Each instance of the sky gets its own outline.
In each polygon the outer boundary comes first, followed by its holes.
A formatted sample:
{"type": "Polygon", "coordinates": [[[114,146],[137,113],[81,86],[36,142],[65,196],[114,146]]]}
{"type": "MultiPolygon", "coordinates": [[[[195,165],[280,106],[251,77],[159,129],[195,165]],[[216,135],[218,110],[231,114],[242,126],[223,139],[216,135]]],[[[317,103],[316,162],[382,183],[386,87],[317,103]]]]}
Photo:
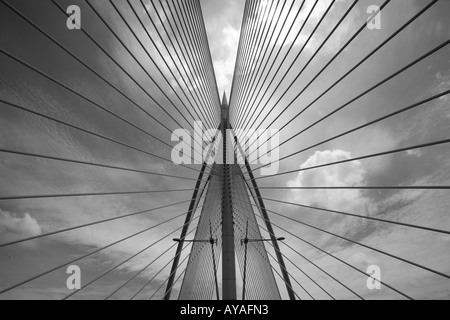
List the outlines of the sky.
{"type": "MultiPolygon", "coordinates": [[[[267,79],[275,79],[271,88],[285,77],[282,83],[272,96],[262,94],[269,85],[262,86],[261,95],[256,93],[245,100],[232,99],[231,106],[242,119],[241,106],[249,103],[248,120],[258,126],[265,117],[262,128],[282,129],[280,141],[285,141],[306,128],[311,128],[280,147],[280,156],[284,158],[297,150],[308,150],[280,162],[280,172],[290,171],[443,139],[449,135],[449,122],[448,95],[414,110],[312,148],[316,144],[431,96],[448,88],[449,70],[448,47],[410,68],[404,73],[358,99],[353,99],[393,73],[448,39],[450,34],[448,23],[440,14],[449,11],[448,2],[439,2],[365,63],[324,96],[315,101],[329,87],[428,3],[418,1],[397,1],[390,3],[382,13],[381,30],[371,31],[366,29],[313,83],[313,78],[366,20],[365,9],[373,2],[363,1],[358,4],[288,91],[288,86],[303,68],[352,1],[337,1],[311,40],[305,44],[312,30],[331,2],[320,0],[295,43],[295,27],[298,31],[314,2],[305,4],[306,11],[299,17],[280,52],[289,54],[283,66],[277,61],[267,79]],[[317,124],[313,123],[344,105],[343,109],[317,124]],[[252,108],[255,94],[263,102],[258,109],[252,108]],[[298,92],[303,92],[286,111],[285,106],[293,100],[298,92]],[[287,68],[301,51],[292,68],[287,68]]],[[[443,145],[333,166],[270,178],[263,178],[257,182],[263,187],[354,186],[394,186],[448,185],[448,148],[443,145]]],[[[422,191],[300,190],[283,191],[263,190],[263,197],[390,220],[438,228],[449,229],[444,207],[448,207],[448,191],[422,191]]],[[[449,262],[444,248],[449,245],[447,236],[361,220],[268,201],[269,209],[300,221],[419,263],[427,261],[427,265],[448,272],[449,262]]],[[[382,255],[305,226],[300,226],[280,217],[272,217],[273,221],[306,240],[314,239],[316,244],[365,271],[369,265],[380,265],[386,283],[410,293],[415,299],[448,299],[448,282],[440,277],[431,275],[382,255]]],[[[364,277],[301,241],[289,240],[296,244],[292,246],[327,270],[332,270],[339,276],[355,279],[348,282],[369,298],[378,299],[398,299],[398,295],[386,288],[380,292],[367,290],[364,277]]],[[[311,264],[297,256],[293,261],[305,271],[318,272],[311,264]]],[[[348,298],[356,298],[352,293],[336,291],[348,298]]],[[[301,283],[309,281],[296,270],[301,283]]],[[[312,293],[324,295],[316,286],[312,293]]],[[[281,20],[294,21],[284,15],[281,20]]],[[[285,35],[281,32],[279,47],[285,35]]],[[[243,74],[251,73],[251,65],[243,74]]],[[[309,297],[303,292],[303,298],[309,297]]]]}
{"type": "MultiPolygon", "coordinates": [[[[0,244],[76,226],[182,202],[163,209],[15,245],[0,248],[0,290],[94,251],[186,212],[200,166],[179,167],[150,153],[170,159],[172,148],[151,138],[148,133],[172,146],[170,131],[180,128],[192,129],[192,118],[207,120],[209,126],[218,126],[219,96],[231,94],[244,8],[244,0],[200,0],[213,65],[211,69],[203,37],[192,38],[191,58],[186,59],[164,31],[167,19],[159,1],[144,1],[146,11],[139,1],[132,2],[150,33],[145,32],[125,1],[114,1],[145,46],[141,46],[112,6],[92,2],[101,15],[135,56],[135,60],[85,2],[60,0],[62,8],[75,3],[82,9],[82,28],[106,50],[101,49],[79,30],[67,30],[65,17],[51,1],[10,0],[13,6],[81,60],[125,94],[121,94],[36,30],[2,3],[0,13],[0,66],[0,99],[108,138],[104,139],[0,102],[0,148],[131,169],[140,172],[111,169],[0,152],[0,197],[31,195],[189,189],[181,192],[49,198],[0,201],[0,244]],[[97,106],[5,55],[4,50],[94,102],[97,106]],[[166,64],[173,70],[176,64],[193,73],[192,81],[184,85],[182,71],[173,76],[166,64]],[[147,174],[142,171],[183,177],[177,179],[147,174]],[[204,107],[191,106],[187,94],[204,107]],[[133,75],[135,83],[122,71],[133,75]],[[104,51],[119,63],[114,63],[104,51]]],[[[366,7],[383,1],[359,1],[337,30],[291,87],[287,89],[353,1],[337,0],[312,38],[306,42],[332,0],[322,0],[313,8],[314,1],[307,1],[295,20],[301,1],[295,0],[289,13],[290,0],[281,12],[282,2],[273,10],[272,1],[261,1],[261,13],[250,16],[244,25],[255,32],[250,59],[239,60],[231,106],[234,126],[256,124],[281,130],[281,142],[289,138],[450,38],[450,2],[441,0],[298,117],[299,112],[430,2],[421,0],[392,0],[381,13],[381,30],[364,30],[332,64],[284,111],[287,106],[367,19],[366,7]],[[261,19],[281,37],[266,39],[274,66],[256,100],[254,87],[238,91],[245,76],[257,71],[265,51],[256,46],[259,29],[252,25],[261,19]],[[245,106],[251,111],[237,117],[245,106]],[[279,24],[269,23],[280,15],[279,24]],[[278,49],[281,58],[273,60],[278,49]],[[296,39],[303,22],[305,26],[296,39]]],[[[449,236],[288,205],[266,200],[266,205],[278,235],[287,237],[287,244],[367,299],[403,299],[387,287],[370,292],[365,285],[368,278],[292,235],[300,237],[364,271],[371,265],[381,266],[382,281],[417,299],[450,299],[450,280],[373,251],[280,217],[278,213],[421,264],[450,275],[449,236]]],[[[446,90],[450,87],[450,49],[448,45],[280,147],[280,156],[284,157],[446,90]]],[[[257,169],[255,174],[261,187],[408,186],[448,186],[450,182],[450,153],[446,144],[275,177],[262,177],[257,169]]],[[[444,96],[409,111],[305,151],[280,162],[280,173],[449,138],[450,129],[449,96],[444,96]]],[[[284,201],[445,230],[450,230],[448,190],[280,190],[262,189],[263,198],[284,201]]],[[[81,268],[83,283],[89,282],[161,238],[166,238],[72,298],[103,299],[161,254],[166,253],[132,282],[117,293],[112,299],[129,299],[153,277],[156,278],[135,298],[148,299],[167,279],[174,250],[172,238],[179,235],[184,218],[180,217],[77,262],[81,268]]],[[[281,244],[282,251],[294,264],[287,262],[288,271],[314,298],[330,298],[300,271],[307,273],[338,299],[356,299],[354,295],[286,246],[281,244]]],[[[66,268],[61,268],[2,295],[1,299],[59,299],[68,294],[66,268]]],[[[308,295],[296,282],[293,287],[302,299],[309,299],[308,295]]],[[[171,2],[164,1],[164,8],[183,11],[171,2]]],[[[182,260],[189,253],[189,246],[183,251],[182,260]]],[[[154,298],[163,297],[161,288],[154,298]]],[[[174,297],[179,289],[179,283],[174,288],[174,297]]]]}
{"type": "Polygon", "coordinates": [[[219,92],[222,98],[222,93],[225,91],[228,97],[230,95],[239,40],[245,1],[233,0],[229,1],[207,0],[201,0],[205,18],[205,24],[208,35],[211,53],[214,63],[214,68],[219,92]]]}

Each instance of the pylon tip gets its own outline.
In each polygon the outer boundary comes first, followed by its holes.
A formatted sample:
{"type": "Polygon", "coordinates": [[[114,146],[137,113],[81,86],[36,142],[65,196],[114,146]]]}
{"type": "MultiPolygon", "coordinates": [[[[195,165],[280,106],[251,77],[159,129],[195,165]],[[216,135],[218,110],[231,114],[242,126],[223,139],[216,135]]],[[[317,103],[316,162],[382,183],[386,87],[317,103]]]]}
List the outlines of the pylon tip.
{"type": "Polygon", "coordinates": [[[222,105],[228,105],[228,102],[227,98],[226,93],[224,90],[222,101],[222,105]]]}

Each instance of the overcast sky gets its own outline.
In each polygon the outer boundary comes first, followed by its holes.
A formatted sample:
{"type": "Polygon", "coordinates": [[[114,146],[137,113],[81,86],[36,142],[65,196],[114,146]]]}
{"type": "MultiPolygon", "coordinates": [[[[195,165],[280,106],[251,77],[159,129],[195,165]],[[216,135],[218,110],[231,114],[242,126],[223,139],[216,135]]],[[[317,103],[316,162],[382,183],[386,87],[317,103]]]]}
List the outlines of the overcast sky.
{"type": "MultiPolygon", "coordinates": [[[[203,115],[206,109],[192,109],[175,79],[156,50],[155,44],[171,67],[178,60],[159,19],[166,23],[159,1],[144,1],[156,28],[152,25],[140,1],[133,1],[133,6],[145,23],[154,42],[150,40],[125,1],[114,1],[154,58],[153,63],[111,5],[93,1],[94,6],[146,69],[147,75],[84,1],[57,1],[65,8],[72,3],[82,7],[82,27],[154,97],[154,101],[81,32],[66,29],[66,18],[51,1],[9,0],[11,4],[88,65],[133,99],[133,104],[36,30],[2,3],[0,7],[0,48],[17,57],[142,129],[138,130],[0,52],[0,98],[4,100],[121,142],[121,146],[0,102],[0,148],[183,177],[178,179],[4,153],[0,153],[0,196],[191,189],[187,191],[152,194],[0,201],[0,244],[88,223],[181,202],[168,208],[16,245],[0,248],[0,290],[108,245],[187,211],[200,166],[181,167],[147,154],[152,153],[170,159],[171,148],[149,137],[146,131],[172,146],[170,134],[157,120],[172,130],[182,127],[191,130],[192,120],[186,110],[196,110],[203,115]],[[159,66],[169,81],[170,86],[157,70],[159,66]],[[162,91],[149,79],[148,74],[153,76],[162,91]],[[178,113],[169,99],[183,112],[178,113]],[[169,45],[169,55],[162,43],[169,45]],[[125,145],[147,151],[140,152],[125,145]]],[[[296,20],[301,1],[296,0],[288,14],[289,0],[281,12],[283,1],[265,17],[269,22],[281,15],[280,23],[271,25],[280,40],[270,40],[269,49],[281,52],[266,82],[274,80],[268,91],[264,86],[255,103],[254,89],[249,89],[244,101],[232,100],[234,115],[243,106],[254,105],[246,118],[258,123],[273,109],[261,126],[266,127],[278,116],[271,127],[280,130],[290,119],[296,119],[281,131],[281,142],[289,138],[450,38],[450,1],[441,0],[300,116],[295,116],[332,84],[430,2],[421,0],[394,0],[383,10],[381,30],[365,30],[285,112],[280,113],[367,19],[366,7],[383,2],[378,0],[360,0],[316,57],[276,106],[275,104],[353,1],[337,0],[313,37],[305,43],[332,0],[322,0],[313,8],[314,0],[307,0],[296,20]],[[293,41],[311,9],[311,15],[299,37],[293,41]],[[285,74],[285,79],[269,100],[270,95],[285,74]],[[303,47],[303,51],[287,74],[288,68],[303,47]],[[278,65],[287,53],[285,64],[278,65]]],[[[286,156],[444,91],[450,89],[450,49],[448,45],[281,147],[280,157],[286,156]]],[[[257,180],[261,187],[342,186],[450,186],[450,152],[447,144],[313,170],[257,180]]],[[[445,96],[397,116],[311,149],[281,162],[279,172],[283,172],[450,138],[450,98],[445,96]]],[[[450,197],[446,190],[383,191],[339,190],[278,191],[262,189],[263,197],[446,230],[450,230],[450,197]]],[[[266,201],[268,209],[426,266],[450,275],[450,236],[317,211],[266,201]]],[[[383,281],[417,299],[450,299],[450,280],[329,235],[271,214],[274,223],[364,271],[371,265],[381,266],[383,281]]],[[[83,269],[83,283],[93,279],[163,237],[167,238],[74,297],[102,299],[174,244],[171,239],[178,236],[184,217],[179,218],[76,263],[83,269]]],[[[230,94],[244,8],[243,0],[200,0],[217,81],[218,94],[230,94]]],[[[364,297],[370,299],[403,298],[386,287],[378,291],[369,291],[366,286],[367,278],[276,227],[277,236],[285,236],[289,245],[364,297]]],[[[316,280],[336,298],[355,299],[354,295],[284,245],[281,250],[298,268],[287,261],[288,271],[317,299],[330,298],[300,272],[299,268],[316,280]]],[[[24,298],[58,299],[67,295],[65,267],[2,295],[1,299],[24,298]]],[[[206,65],[195,69],[195,84],[189,89],[212,109],[219,110],[218,96],[214,88],[202,97],[199,88],[212,83],[209,67],[197,46],[193,56],[206,65]],[[202,78],[202,70],[209,74],[202,78]]],[[[113,298],[129,299],[174,257],[173,248],[113,298]]],[[[137,298],[148,299],[168,277],[170,265],[137,298]]],[[[301,298],[308,299],[307,293],[294,283],[294,288],[301,298]]],[[[216,113],[210,114],[208,126],[217,126],[216,113]]],[[[261,17],[261,13],[248,17],[247,25],[261,17]]],[[[262,1],[260,8],[263,12],[272,1],[262,1]]],[[[163,288],[155,297],[161,299],[163,288]]],[[[249,61],[262,62],[255,57],[249,61]]]]}

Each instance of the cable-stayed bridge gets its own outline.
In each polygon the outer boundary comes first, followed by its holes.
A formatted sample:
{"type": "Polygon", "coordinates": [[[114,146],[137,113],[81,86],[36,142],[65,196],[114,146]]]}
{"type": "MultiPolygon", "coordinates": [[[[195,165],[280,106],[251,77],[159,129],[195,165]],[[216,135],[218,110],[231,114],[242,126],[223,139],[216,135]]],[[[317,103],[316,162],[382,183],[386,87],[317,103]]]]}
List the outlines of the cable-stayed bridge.
{"type": "Polygon", "coordinates": [[[44,0],[38,4],[20,0],[1,0],[0,80],[1,128],[0,240],[1,264],[0,298],[220,300],[413,299],[450,298],[449,154],[450,24],[445,18],[450,11],[450,4],[443,0],[429,0],[407,5],[394,1],[245,0],[230,97],[219,93],[202,0],[134,0],[84,1],[44,0]],[[77,272],[72,267],[78,267],[82,282],[73,288],[69,287],[77,272]]]}

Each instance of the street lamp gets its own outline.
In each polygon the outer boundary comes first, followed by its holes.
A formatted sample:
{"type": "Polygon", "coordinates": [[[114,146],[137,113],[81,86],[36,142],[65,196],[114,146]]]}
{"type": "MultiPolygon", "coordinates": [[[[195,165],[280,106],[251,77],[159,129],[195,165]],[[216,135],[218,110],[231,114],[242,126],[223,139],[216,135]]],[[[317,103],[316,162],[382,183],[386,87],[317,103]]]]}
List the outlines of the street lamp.
{"type": "Polygon", "coordinates": [[[210,220],[210,239],[208,240],[199,240],[193,239],[195,240],[188,240],[175,238],[172,240],[179,243],[183,242],[200,243],[208,243],[211,245],[212,255],[213,264],[215,281],[216,291],[217,300],[219,300],[220,299],[219,294],[218,282],[217,275],[217,268],[215,258],[214,244],[216,247],[218,243],[218,239],[214,239],[212,235],[212,225],[210,220]]]}
{"type": "Polygon", "coordinates": [[[241,239],[241,246],[245,245],[244,265],[243,286],[243,290],[242,299],[245,300],[246,286],[246,279],[247,259],[247,253],[248,243],[257,242],[265,242],[280,241],[284,241],[286,237],[282,237],[270,239],[249,239],[248,236],[248,222],[247,220],[246,231],[246,237],[243,239],[241,239]]]}
{"type": "Polygon", "coordinates": [[[172,240],[176,242],[183,242],[200,243],[209,243],[213,245],[216,244],[216,246],[218,241],[217,239],[211,238],[208,240],[183,240],[176,238],[172,240]]]}
{"type": "Polygon", "coordinates": [[[271,239],[251,239],[245,238],[241,240],[241,245],[243,244],[247,244],[251,242],[270,242],[274,240],[277,241],[284,241],[287,239],[284,237],[279,237],[281,238],[271,239]]]}

